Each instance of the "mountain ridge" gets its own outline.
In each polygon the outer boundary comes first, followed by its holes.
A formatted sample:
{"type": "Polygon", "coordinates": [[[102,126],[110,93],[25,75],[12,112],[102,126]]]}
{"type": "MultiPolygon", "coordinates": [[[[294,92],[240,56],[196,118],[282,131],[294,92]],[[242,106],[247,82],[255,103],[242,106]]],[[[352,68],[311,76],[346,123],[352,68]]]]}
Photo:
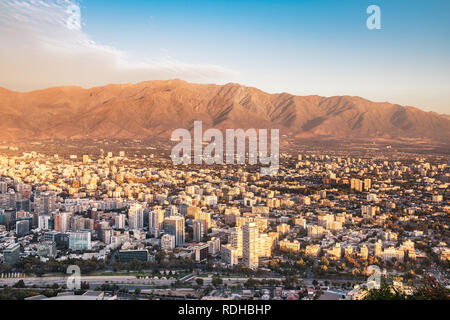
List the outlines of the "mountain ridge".
{"type": "Polygon", "coordinates": [[[384,102],[374,102],[358,96],[340,96],[324,97],[316,95],[298,96],[287,93],[270,94],[256,88],[233,83],[223,85],[190,83],[179,79],[146,81],[135,84],[112,84],[90,88],[75,86],[55,87],[27,92],[16,92],[0,87],[0,121],[2,125],[0,140],[7,141],[57,139],[109,138],[128,139],[149,139],[153,137],[168,137],[175,128],[192,128],[194,120],[202,120],[204,128],[215,127],[219,129],[234,128],[279,128],[281,134],[298,139],[318,138],[355,139],[384,139],[388,140],[413,139],[431,142],[450,143],[450,116],[421,110],[417,108],[384,102]]]}

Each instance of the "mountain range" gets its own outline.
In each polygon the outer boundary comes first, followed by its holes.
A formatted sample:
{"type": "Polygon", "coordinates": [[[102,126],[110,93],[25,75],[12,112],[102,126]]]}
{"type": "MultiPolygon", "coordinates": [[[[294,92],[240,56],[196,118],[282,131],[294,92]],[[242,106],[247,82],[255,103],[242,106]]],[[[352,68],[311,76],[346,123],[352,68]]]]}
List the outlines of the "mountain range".
{"type": "Polygon", "coordinates": [[[305,96],[296,96],[288,93],[270,94],[254,88],[231,83],[225,85],[205,84],[194,84],[176,79],[165,81],[149,81],[136,84],[110,85],[86,89],[79,87],[57,87],[23,93],[0,88],[0,140],[7,141],[57,139],[112,138],[121,139],[150,139],[154,137],[170,137],[171,132],[177,128],[192,129],[194,120],[202,120],[204,129],[210,127],[221,129],[230,128],[279,128],[281,134],[298,139],[311,139],[406,140],[428,142],[450,143],[450,116],[385,102],[373,102],[359,97],[347,96],[322,97],[317,95],[305,96]]]}

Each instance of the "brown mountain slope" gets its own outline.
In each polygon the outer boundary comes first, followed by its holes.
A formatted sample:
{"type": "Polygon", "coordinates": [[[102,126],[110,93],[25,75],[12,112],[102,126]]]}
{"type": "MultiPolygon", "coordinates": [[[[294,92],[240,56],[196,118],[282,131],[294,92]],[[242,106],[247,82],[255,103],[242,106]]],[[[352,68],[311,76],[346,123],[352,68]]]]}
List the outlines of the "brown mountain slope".
{"type": "Polygon", "coordinates": [[[28,139],[102,138],[143,139],[155,136],[168,137],[175,128],[192,128],[194,120],[203,120],[204,127],[229,128],[279,128],[282,134],[303,138],[394,139],[420,139],[450,143],[450,117],[420,110],[412,107],[404,107],[387,103],[375,103],[359,97],[341,96],[343,97],[296,96],[285,93],[279,94],[269,94],[255,88],[245,87],[238,84],[228,84],[223,86],[192,84],[179,80],[151,81],[130,85],[112,85],[87,89],[79,87],[59,87],[25,93],[19,93],[0,88],[0,140],[9,141],[28,139]]]}

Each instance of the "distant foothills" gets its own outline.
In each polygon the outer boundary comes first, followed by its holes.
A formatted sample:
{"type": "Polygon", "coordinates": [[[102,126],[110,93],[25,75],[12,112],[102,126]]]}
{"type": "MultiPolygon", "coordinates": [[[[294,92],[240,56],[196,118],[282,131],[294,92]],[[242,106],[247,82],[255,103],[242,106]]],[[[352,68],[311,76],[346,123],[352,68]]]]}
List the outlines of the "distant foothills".
{"type": "Polygon", "coordinates": [[[150,139],[154,137],[169,138],[173,130],[179,128],[192,129],[194,120],[202,120],[204,129],[211,127],[220,129],[233,128],[280,128],[281,140],[285,135],[295,139],[334,139],[400,141],[409,141],[413,143],[450,144],[450,116],[385,102],[381,103],[373,102],[360,97],[346,96],[323,97],[314,95],[308,96],[295,96],[287,93],[270,94],[254,88],[231,83],[225,85],[205,84],[194,84],[177,79],[164,81],[149,81],[136,84],[110,85],[88,89],[77,87],[57,87],[24,93],[14,92],[0,87],[0,141],[14,141],[56,139],[150,139]]]}

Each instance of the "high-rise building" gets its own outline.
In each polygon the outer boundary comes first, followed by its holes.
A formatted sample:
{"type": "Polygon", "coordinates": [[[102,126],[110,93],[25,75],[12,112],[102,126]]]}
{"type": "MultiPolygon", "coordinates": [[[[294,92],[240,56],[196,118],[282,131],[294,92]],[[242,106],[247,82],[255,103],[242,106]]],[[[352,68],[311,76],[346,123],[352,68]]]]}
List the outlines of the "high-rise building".
{"type": "Polygon", "coordinates": [[[279,246],[281,251],[299,252],[300,248],[300,243],[296,240],[292,241],[292,242],[287,239],[286,239],[279,241],[279,246]]]}
{"type": "Polygon", "coordinates": [[[87,231],[80,231],[78,232],[70,232],[69,235],[69,249],[74,250],[90,250],[91,248],[91,232],[87,231]]]}
{"type": "Polygon", "coordinates": [[[364,218],[371,218],[375,217],[375,216],[379,209],[377,206],[367,206],[363,205],[362,207],[361,205],[361,213],[364,218]]]}
{"type": "Polygon", "coordinates": [[[20,199],[16,201],[16,211],[21,211],[30,212],[30,200],[28,199],[20,199]]]}
{"type": "Polygon", "coordinates": [[[209,246],[209,254],[212,255],[217,255],[220,251],[221,244],[220,242],[220,238],[218,238],[212,237],[210,241],[207,242],[207,243],[209,246]]]}
{"type": "Polygon", "coordinates": [[[38,217],[38,228],[42,230],[48,230],[53,229],[52,222],[52,217],[48,215],[42,215],[38,217]]]}
{"type": "Polygon", "coordinates": [[[164,216],[164,212],[161,208],[156,208],[156,209],[149,212],[149,228],[150,234],[155,235],[153,236],[158,237],[161,232],[163,228],[164,216]]]}
{"type": "Polygon", "coordinates": [[[51,191],[47,191],[49,192],[44,192],[36,195],[34,198],[34,211],[40,215],[48,215],[52,213],[52,212],[56,210],[56,193],[51,191]]]}
{"type": "Polygon", "coordinates": [[[179,215],[178,208],[174,205],[170,205],[172,206],[167,207],[165,211],[165,217],[168,217],[175,216],[179,215]]]}
{"type": "Polygon", "coordinates": [[[0,193],[0,209],[6,209],[4,210],[12,209],[14,210],[15,209],[16,201],[16,194],[13,192],[15,191],[11,191],[7,193],[0,193]]]}
{"type": "Polygon", "coordinates": [[[209,228],[210,228],[211,222],[211,213],[208,212],[198,211],[195,214],[195,220],[200,220],[204,221],[203,228],[204,228],[204,232],[205,234],[207,233],[209,228]]]}
{"type": "Polygon", "coordinates": [[[57,214],[53,216],[54,222],[54,230],[58,232],[66,232],[67,230],[62,231],[63,229],[63,223],[61,214],[57,214]]]}
{"type": "Polygon", "coordinates": [[[364,179],[364,190],[368,191],[369,189],[370,191],[371,185],[371,179],[364,179]]]}
{"type": "Polygon", "coordinates": [[[194,242],[201,242],[203,238],[204,234],[204,224],[205,224],[204,220],[194,220],[193,225],[193,238],[194,242]]]}
{"type": "Polygon", "coordinates": [[[306,229],[306,219],[304,218],[294,218],[294,224],[297,225],[301,226],[304,229],[306,229]]]}
{"type": "Polygon", "coordinates": [[[239,217],[241,214],[238,208],[234,207],[229,207],[231,208],[226,208],[224,212],[225,223],[230,225],[236,223],[236,217],[239,217]]]}
{"type": "Polygon", "coordinates": [[[289,232],[290,228],[290,225],[283,223],[277,226],[277,232],[281,234],[285,234],[289,232]]]}
{"type": "Polygon", "coordinates": [[[7,193],[7,183],[3,181],[1,182],[0,183],[0,193],[2,194],[7,193]]]}
{"type": "Polygon", "coordinates": [[[136,203],[131,206],[128,212],[128,218],[129,228],[132,229],[142,229],[144,226],[144,212],[143,208],[141,204],[136,203]]]}
{"type": "Polygon", "coordinates": [[[243,262],[245,266],[253,269],[258,267],[259,262],[258,251],[258,243],[259,233],[256,224],[253,222],[247,222],[243,228],[243,262]]]}
{"type": "Polygon", "coordinates": [[[124,214],[119,214],[113,219],[115,220],[114,227],[117,229],[124,229],[125,227],[125,221],[126,215],[124,214]]]}
{"type": "Polygon", "coordinates": [[[209,245],[207,244],[200,244],[202,245],[197,245],[194,249],[194,258],[196,262],[200,262],[206,259],[207,259],[209,252],[209,245]]]}
{"type": "Polygon", "coordinates": [[[18,220],[20,221],[16,221],[16,234],[25,235],[29,233],[30,229],[30,224],[29,220],[18,220]]]}
{"type": "Polygon", "coordinates": [[[164,231],[170,234],[175,236],[175,245],[178,246],[184,245],[185,241],[185,221],[184,217],[178,216],[173,216],[166,218],[164,221],[164,231]]]}
{"type": "Polygon", "coordinates": [[[272,240],[268,234],[266,233],[260,233],[258,237],[258,248],[257,246],[258,257],[270,257],[272,253],[272,240]]]}
{"type": "Polygon", "coordinates": [[[175,241],[175,236],[170,234],[164,234],[161,238],[161,249],[164,250],[173,250],[175,247],[176,246],[175,241]]]}
{"type": "Polygon", "coordinates": [[[0,225],[6,226],[7,225],[5,211],[4,209],[0,209],[0,225]]]}
{"type": "Polygon", "coordinates": [[[54,220],[54,230],[60,232],[64,232],[62,233],[69,231],[69,229],[71,217],[72,214],[69,212],[63,212],[53,216],[54,220]]]}
{"type": "Polygon", "coordinates": [[[351,179],[350,182],[350,187],[356,191],[361,192],[363,191],[363,181],[359,179],[351,179]]]}
{"type": "Polygon", "coordinates": [[[309,237],[317,239],[322,237],[324,233],[324,229],[322,226],[314,225],[307,225],[307,234],[309,237]]]}
{"type": "Polygon", "coordinates": [[[0,209],[0,224],[3,225],[8,226],[14,222],[15,222],[16,218],[16,214],[15,210],[9,209],[11,210],[0,209]]]}
{"type": "Polygon", "coordinates": [[[342,254],[342,250],[340,245],[341,244],[337,242],[334,247],[326,251],[331,259],[336,260],[340,259],[342,254]]]}
{"type": "Polygon", "coordinates": [[[381,257],[383,252],[382,249],[382,240],[378,240],[375,244],[374,249],[374,256],[377,257],[381,257]]]}
{"type": "Polygon", "coordinates": [[[110,228],[102,228],[100,231],[100,239],[101,239],[103,243],[107,244],[111,244],[111,239],[113,234],[113,230],[110,228]]]}
{"type": "Polygon", "coordinates": [[[368,249],[366,245],[365,244],[361,247],[359,255],[359,258],[363,260],[367,260],[368,258],[368,249]]]}
{"type": "Polygon", "coordinates": [[[335,220],[334,215],[330,214],[322,214],[318,215],[318,224],[319,226],[328,227],[326,226],[330,224],[335,220]]]}
{"type": "Polygon", "coordinates": [[[64,239],[62,233],[55,231],[47,231],[49,232],[44,232],[44,236],[43,240],[46,241],[51,241],[56,243],[57,245],[62,243],[64,239]]]}
{"type": "Polygon", "coordinates": [[[10,265],[11,266],[12,266],[17,262],[19,261],[20,257],[20,244],[18,243],[14,243],[6,248],[3,252],[4,257],[4,261],[10,265]]]}
{"type": "Polygon", "coordinates": [[[89,230],[93,230],[94,226],[94,222],[93,219],[86,218],[79,216],[74,216],[73,218],[72,216],[71,226],[71,230],[74,231],[84,230],[88,229],[89,230]]]}
{"type": "Polygon", "coordinates": [[[235,227],[231,233],[230,232],[229,242],[231,246],[235,249],[236,249],[236,254],[238,258],[242,258],[243,252],[243,237],[242,228],[238,227],[235,227]]]}
{"type": "Polygon", "coordinates": [[[44,241],[40,243],[38,247],[38,255],[41,257],[52,258],[56,257],[57,253],[56,244],[54,241],[44,241]]]}
{"type": "Polygon", "coordinates": [[[224,245],[222,246],[221,247],[221,261],[225,263],[232,266],[238,264],[238,261],[237,250],[230,245],[224,245]]]}
{"type": "Polygon", "coordinates": [[[186,211],[186,217],[193,218],[195,219],[196,214],[202,210],[198,207],[192,206],[190,207],[188,207],[186,211]]]}

